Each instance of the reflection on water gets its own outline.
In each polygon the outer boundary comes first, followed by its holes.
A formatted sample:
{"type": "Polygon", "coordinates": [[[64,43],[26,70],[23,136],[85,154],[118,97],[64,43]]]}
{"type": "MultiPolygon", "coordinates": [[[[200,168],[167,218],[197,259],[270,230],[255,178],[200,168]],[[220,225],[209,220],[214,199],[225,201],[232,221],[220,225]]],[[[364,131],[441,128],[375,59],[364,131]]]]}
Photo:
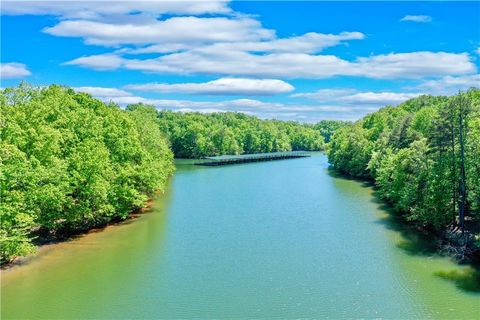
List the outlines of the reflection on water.
{"type": "Polygon", "coordinates": [[[372,188],[364,183],[329,174],[326,157],[320,154],[309,158],[209,168],[179,163],[167,193],[156,200],[150,212],[124,224],[45,248],[27,264],[2,272],[2,319],[25,318],[97,319],[144,318],[369,318],[442,318],[473,319],[479,316],[478,272],[467,266],[457,266],[448,259],[434,254],[426,244],[428,240],[406,228],[376,200],[372,188]]]}

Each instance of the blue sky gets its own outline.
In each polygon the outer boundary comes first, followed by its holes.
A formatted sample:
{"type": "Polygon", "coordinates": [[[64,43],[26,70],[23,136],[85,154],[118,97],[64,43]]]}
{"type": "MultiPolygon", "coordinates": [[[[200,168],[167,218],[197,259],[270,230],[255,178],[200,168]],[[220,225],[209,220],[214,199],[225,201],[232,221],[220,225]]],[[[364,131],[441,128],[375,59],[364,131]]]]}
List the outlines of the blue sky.
{"type": "Polygon", "coordinates": [[[237,111],[268,118],[314,122],[323,119],[341,119],[354,120],[387,104],[394,105],[421,94],[450,94],[479,85],[480,33],[480,2],[376,2],[212,1],[181,2],[177,1],[148,1],[144,2],[94,1],[7,1],[2,1],[1,32],[1,87],[13,86],[24,80],[35,85],[63,84],[91,94],[105,101],[113,101],[123,106],[129,103],[142,102],[152,104],[161,109],[208,112],[223,111],[237,111]]]}

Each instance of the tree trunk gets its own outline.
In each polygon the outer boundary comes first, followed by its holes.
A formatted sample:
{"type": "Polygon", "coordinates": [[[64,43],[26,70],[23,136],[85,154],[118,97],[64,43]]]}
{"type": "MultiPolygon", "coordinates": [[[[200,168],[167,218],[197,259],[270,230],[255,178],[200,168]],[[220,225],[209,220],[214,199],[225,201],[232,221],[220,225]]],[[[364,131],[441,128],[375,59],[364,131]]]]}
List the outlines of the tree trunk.
{"type": "Polygon", "coordinates": [[[466,107],[464,104],[464,100],[462,96],[459,97],[459,131],[460,159],[460,183],[459,206],[459,219],[461,230],[464,235],[464,227],[466,203],[466,184],[465,161],[465,152],[464,152],[466,133],[466,127],[465,120],[466,107]]]}
{"type": "Polygon", "coordinates": [[[456,220],[456,216],[457,194],[457,180],[455,154],[455,138],[454,119],[454,115],[452,114],[450,122],[450,132],[451,144],[452,152],[450,160],[451,162],[451,171],[452,179],[451,177],[452,187],[452,220],[455,224],[456,220]]]}

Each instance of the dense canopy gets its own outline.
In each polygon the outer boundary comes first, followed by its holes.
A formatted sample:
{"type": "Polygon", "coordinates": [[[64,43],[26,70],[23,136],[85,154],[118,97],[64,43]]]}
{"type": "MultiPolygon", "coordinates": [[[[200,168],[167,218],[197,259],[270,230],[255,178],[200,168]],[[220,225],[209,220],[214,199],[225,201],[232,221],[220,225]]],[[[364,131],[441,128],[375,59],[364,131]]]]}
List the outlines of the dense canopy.
{"type": "Polygon", "coordinates": [[[16,256],[23,255],[33,250],[32,233],[55,236],[55,234],[88,229],[116,219],[124,219],[133,210],[142,206],[153,192],[163,189],[167,179],[173,169],[173,155],[163,134],[159,129],[154,114],[144,110],[125,112],[115,105],[105,104],[84,93],[77,93],[70,89],[55,85],[45,88],[35,88],[25,85],[15,88],[4,89],[1,95],[0,170],[0,196],[1,228],[0,235],[1,261],[5,262],[16,256]]]}
{"type": "Polygon", "coordinates": [[[443,231],[450,227],[473,232],[480,219],[480,90],[472,89],[467,92],[450,97],[422,96],[408,101],[396,107],[386,107],[365,117],[353,124],[336,131],[328,147],[329,160],[333,167],[352,176],[373,179],[378,187],[380,196],[391,204],[409,220],[428,228],[443,231]]]}
{"type": "MultiPolygon", "coordinates": [[[[304,150],[311,151],[324,149],[324,140],[320,132],[311,125],[273,120],[261,120],[255,117],[233,112],[208,114],[194,113],[181,113],[161,110],[158,114],[160,127],[167,135],[171,142],[172,149],[176,157],[183,158],[196,158],[229,154],[233,155],[242,154],[298,150],[304,150]]],[[[129,109],[136,106],[129,106],[129,109]]]]}

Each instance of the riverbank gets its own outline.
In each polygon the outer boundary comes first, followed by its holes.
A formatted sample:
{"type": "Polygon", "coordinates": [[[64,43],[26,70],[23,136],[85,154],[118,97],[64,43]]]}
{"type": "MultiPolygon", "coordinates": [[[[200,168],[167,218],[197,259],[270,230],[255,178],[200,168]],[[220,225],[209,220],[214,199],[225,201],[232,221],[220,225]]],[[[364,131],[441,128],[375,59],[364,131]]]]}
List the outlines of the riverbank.
{"type": "Polygon", "coordinates": [[[466,231],[462,233],[458,225],[451,225],[443,231],[436,230],[422,226],[417,223],[413,222],[407,220],[405,214],[395,210],[391,204],[380,197],[378,190],[371,181],[370,182],[375,191],[374,196],[384,205],[386,210],[400,223],[411,232],[414,232],[426,239],[428,243],[429,250],[443,256],[450,257],[460,264],[465,264],[474,266],[478,270],[480,270],[480,249],[475,241],[475,237],[473,232],[466,231]]]}
{"type": "Polygon", "coordinates": [[[63,232],[53,235],[34,235],[35,239],[31,242],[36,246],[35,252],[32,253],[26,256],[18,256],[12,259],[11,261],[0,264],[0,270],[4,271],[28,263],[33,259],[45,251],[48,251],[48,248],[53,247],[58,244],[75,240],[90,234],[102,232],[109,228],[123,224],[129,223],[149,211],[152,207],[154,203],[154,199],[163,195],[163,192],[159,191],[155,193],[155,195],[146,201],[143,207],[134,210],[124,219],[114,219],[104,224],[95,226],[89,229],[71,230],[68,232],[63,232]]]}
{"type": "Polygon", "coordinates": [[[375,190],[374,195],[378,202],[392,217],[395,221],[396,228],[402,232],[406,228],[409,232],[413,232],[424,238],[423,245],[427,247],[428,252],[433,253],[452,258],[460,264],[472,265],[475,269],[480,271],[480,247],[474,243],[474,235],[467,231],[463,236],[457,225],[453,226],[442,232],[427,228],[407,220],[404,213],[395,210],[391,203],[381,198],[375,183],[372,179],[355,177],[339,171],[332,167],[329,167],[329,172],[332,176],[360,182],[375,190]]]}

